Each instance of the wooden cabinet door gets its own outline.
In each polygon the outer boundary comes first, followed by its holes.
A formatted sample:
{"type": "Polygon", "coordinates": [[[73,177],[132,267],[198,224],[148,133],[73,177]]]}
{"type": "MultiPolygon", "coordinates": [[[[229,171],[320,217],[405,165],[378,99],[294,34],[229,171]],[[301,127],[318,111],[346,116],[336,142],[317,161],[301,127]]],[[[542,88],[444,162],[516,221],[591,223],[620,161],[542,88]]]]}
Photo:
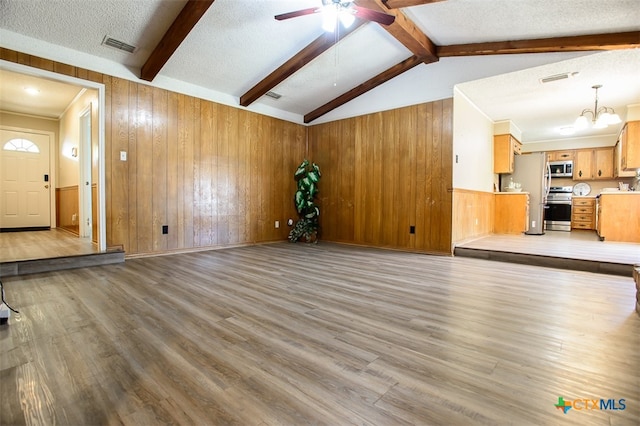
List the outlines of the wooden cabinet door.
{"type": "Polygon", "coordinates": [[[595,165],[593,172],[594,179],[612,179],[614,176],[614,164],[613,160],[614,156],[614,148],[599,148],[595,149],[595,153],[594,157],[595,165]]]}
{"type": "Polygon", "coordinates": [[[590,180],[593,178],[592,173],[593,168],[594,164],[593,165],[594,150],[575,150],[573,178],[575,180],[590,180]]]}
{"type": "Polygon", "coordinates": [[[632,170],[640,168],[640,121],[632,121],[625,124],[625,126],[621,135],[622,149],[621,165],[623,170],[632,170]]]}
{"type": "Polygon", "coordinates": [[[565,161],[574,160],[574,151],[570,150],[565,150],[567,151],[552,151],[548,152],[548,161],[565,161]]]}
{"type": "Polygon", "coordinates": [[[494,135],[494,173],[512,173],[514,170],[514,156],[513,143],[509,134],[503,135],[494,135]]]}
{"type": "Polygon", "coordinates": [[[622,140],[620,139],[616,144],[614,150],[614,178],[623,177],[635,177],[636,175],[635,170],[631,170],[625,171],[622,166],[622,140]]]}

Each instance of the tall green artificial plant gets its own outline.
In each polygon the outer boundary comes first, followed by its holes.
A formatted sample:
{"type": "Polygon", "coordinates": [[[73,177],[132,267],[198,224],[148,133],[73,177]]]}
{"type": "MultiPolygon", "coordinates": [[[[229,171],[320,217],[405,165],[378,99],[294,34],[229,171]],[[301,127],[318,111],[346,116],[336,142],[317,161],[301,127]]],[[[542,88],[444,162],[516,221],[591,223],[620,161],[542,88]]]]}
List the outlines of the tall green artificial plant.
{"type": "Polygon", "coordinates": [[[289,233],[289,241],[296,242],[302,239],[307,242],[317,242],[319,227],[319,218],[320,210],[315,200],[318,190],[318,183],[321,177],[321,173],[319,167],[314,163],[310,163],[305,159],[299,166],[293,175],[297,183],[297,190],[295,194],[294,201],[299,218],[289,233]]]}

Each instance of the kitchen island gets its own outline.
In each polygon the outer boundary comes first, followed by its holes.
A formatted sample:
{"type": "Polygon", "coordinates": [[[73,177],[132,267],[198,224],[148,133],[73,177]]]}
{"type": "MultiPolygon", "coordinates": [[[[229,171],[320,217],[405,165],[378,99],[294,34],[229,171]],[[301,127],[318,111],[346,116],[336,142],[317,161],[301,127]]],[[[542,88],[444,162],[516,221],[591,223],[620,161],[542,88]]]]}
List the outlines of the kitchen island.
{"type": "Polygon", "coordinates": [[[615,191],[613,192],[603,192],[598,196],[597,207],[597,232],[601,240],[640,243],[640,192],[624,191],[615,191]]]}

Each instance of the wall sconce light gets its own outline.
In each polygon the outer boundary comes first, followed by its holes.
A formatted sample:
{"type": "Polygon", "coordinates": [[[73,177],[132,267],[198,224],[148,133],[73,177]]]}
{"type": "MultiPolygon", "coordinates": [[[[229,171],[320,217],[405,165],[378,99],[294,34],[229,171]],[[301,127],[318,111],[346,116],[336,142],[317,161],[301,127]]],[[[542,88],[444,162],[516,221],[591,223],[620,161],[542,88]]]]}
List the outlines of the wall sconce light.
{"type": "Polygon", "coordinates": [[[71,151],[71,156],[75,158],[78,157],[78,149],[77,147],[73,147],[71,151]]]}

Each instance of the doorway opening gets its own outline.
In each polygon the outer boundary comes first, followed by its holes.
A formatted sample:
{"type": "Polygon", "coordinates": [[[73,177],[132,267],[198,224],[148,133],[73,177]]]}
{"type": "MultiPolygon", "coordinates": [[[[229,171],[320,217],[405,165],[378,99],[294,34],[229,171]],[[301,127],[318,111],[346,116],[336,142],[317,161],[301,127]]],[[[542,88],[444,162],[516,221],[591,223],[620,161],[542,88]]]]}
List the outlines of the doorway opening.
{"type": "MultiPolygon", "coordinates": [[[[79,209],[78,220],[80,237],[89,241],[93,240],[99,252],[106,252],[106,206],[105,183],[105,88],[103,84],[72,77],[11,62],[0,60],[0,69],[47,80],[54,81],[87,89],[95,89],[97,93],[97,102],[83,110],[75,119],[79,129],[77,151],[79,171],[78,185],[79,209]]],[[[56,171],[56,162],[51,162],[51,174],[47,177],[53,192],[57,188],[58,178],[56,171]]],[[[56,151],[60,156],[62,140],[54,140],[51,149],[56,151]]],[[[55,197],[51,195],[51,204],[55,203],[55,197]]],[[[55,227],[55,218],[50,224],[55,227]]],[[[54,207],[52,215],[56,215],[54,207]]]]}

